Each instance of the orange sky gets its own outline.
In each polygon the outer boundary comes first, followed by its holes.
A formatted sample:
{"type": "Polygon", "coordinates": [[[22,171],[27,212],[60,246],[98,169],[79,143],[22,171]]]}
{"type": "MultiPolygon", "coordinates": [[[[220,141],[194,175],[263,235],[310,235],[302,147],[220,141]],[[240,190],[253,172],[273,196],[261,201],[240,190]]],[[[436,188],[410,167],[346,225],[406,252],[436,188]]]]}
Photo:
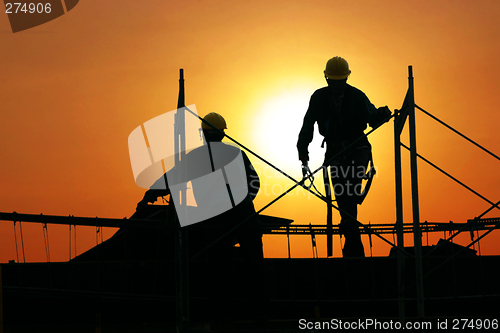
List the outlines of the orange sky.
{"type": "MultiPolygon", "coordinates": [[[[400,107],[407,88],[407,65],[414,67],[416,103],[496,153],[500,153],[497,129],[500,119],[497,100],[500,74],[499,25],[500,4],[497,0],[469,1],[266,1],[216,1],[111,0],[107,1],[82,1],[68,14],[39,27],[13,34],[6,14],[0,14],[1,106],[0,139],[0,212],[10,212],[123,218],[132,214],[144,191],[135,185],[128,155],[127,138],[131,131],[145,121],[176,108],[179,68],[184,68],[186,79],[186,104],[196,104],[200,116],[214,111],[223,114],[229,124],[226,132],[297,178],[301,171],[295,149],[296,139],[310,94],[325,84],[322,73],[326,60],[337,55],[348,59],[352,73],[349,83],[363,90],[376,106],[400,107]]],[[[419,152],[491,200],[499,201],[498,162],[420,113],[416,115],[419,152]]],[[[420,162],[419,166],[421,220],[463,222],[482,213],[490,206],[420,162]]],[[[392,121],[370,137],[379,173],[359,214],[360,222],[391,223],[395,221],[392,121]]],[[[325,207],[319,200],[296,191],[267,210],[267,214],[293,219],[298,223],[325,223],[325,207]]],[[[255,202],[257,210],[271,201],[289,183],[251,157],[264,185],[255,202]]],[[[45,260],[42,226],[23,224],[27,261],[45,260]]],[[[68,260],[68,228],[49,225],[51,260],[68,260]]],[[[0,222],[0,263],[15,258],[14,229],[11,222],[0,222]]],[[[285,238],[265,237],[266,256],[286,256],[285,238]]],[[[311,256],[310,237],[292,238],[292,257],[311,256]]],[[[81,228],[78,232],[78,253],[95,245],[95,228],[81,228]]],[[[405,219],[411,222],[408,152],[403,151],[405,182],[405,219]]],[[[481,243],[482,254],[499,254],[498,230],[481,243]]],[[[320,165],[323,153],[317,140],[311,147],[313,168],[320,165]]],[[[374,241],[373,254],[386,256],[390,249],[379,241],[374,241]]],[[[320,257],[326,255],[324,238],[318,241],[320,257]]],[[[468,233],[457,241],[465,245],[469,239],[468,233]]],[[[336,237],[334,253],[339,256],[339,241],[336,237]]],[[[430,244],[436,243],[441,234],[430,237],[430,244]]],[[[366,254],[371,253],[366,239],[366,254]]],[[[406,130],[402,140],[408,143],[406,130]]],[[[494,211],[487,216],[500,216],[494,211]]]]}

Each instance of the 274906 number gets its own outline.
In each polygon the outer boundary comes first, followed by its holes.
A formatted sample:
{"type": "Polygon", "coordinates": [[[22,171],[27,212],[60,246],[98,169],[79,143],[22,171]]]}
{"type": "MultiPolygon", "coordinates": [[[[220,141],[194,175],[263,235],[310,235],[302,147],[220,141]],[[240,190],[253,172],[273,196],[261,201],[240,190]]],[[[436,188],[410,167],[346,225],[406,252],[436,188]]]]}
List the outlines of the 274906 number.
{"type": "Polygon", "coordinates": [[[453,319],[452,324],[453,324],[452,329],[492,329],[497,330],[499,327],[498,319],[491,319],[493,320],[487,319],[453,319]]]}
{"type": "Polygon", "coordinates": [[[36,13],[40,14],[44,13],[48,13],[52,12],[51,3],[44,3],[46,4],[40,3],[6,3],[6,13],[8,14],[12,14],[21,12],[26,13],[36,13]],[[15,6],[15,10],[14,12],[14,8],[15,6]]]}

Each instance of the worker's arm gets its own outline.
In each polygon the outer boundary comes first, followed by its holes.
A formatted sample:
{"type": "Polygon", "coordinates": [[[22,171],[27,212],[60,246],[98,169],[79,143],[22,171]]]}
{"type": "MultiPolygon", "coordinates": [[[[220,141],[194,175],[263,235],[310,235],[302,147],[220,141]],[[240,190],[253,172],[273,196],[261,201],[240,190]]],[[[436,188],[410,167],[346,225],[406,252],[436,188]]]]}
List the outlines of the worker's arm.
{"type": "Polygon", "coordinates": [[[297,147],[298,151],[299,159],[301,161],[306,165],[309,159],[308,150],[308,146],[313,139],[314,129],[314,125],[316,121],[314,113],[316,106],[315,97],[315,93],[311,97],[308,109],[304,118],[302,127],[298,137],[297,147]]]}
{"type": "Polygon", "coordinates": [[[142,200],[138,203],[137,208],[138,209],[142,206],[146,205],[149,203],[154,203],[157,199],[158,197],[163,196],[170,194],[170,191],[168,186],[167,179],[166,175],[164,175],[158,179],[151,187],[148,191],[146,191],[142,200]]]}

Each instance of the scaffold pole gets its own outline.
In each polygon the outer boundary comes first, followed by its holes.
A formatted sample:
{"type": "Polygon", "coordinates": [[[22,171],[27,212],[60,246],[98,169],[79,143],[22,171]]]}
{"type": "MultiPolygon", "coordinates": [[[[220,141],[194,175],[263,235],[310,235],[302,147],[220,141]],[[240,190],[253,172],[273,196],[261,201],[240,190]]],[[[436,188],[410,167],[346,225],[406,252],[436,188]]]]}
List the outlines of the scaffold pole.
{"type": "Polygon", "coordinates": [[[415,106],[413,72],[412,66],[409,66],[409,88],[408,92],[409,112],[409,125],[410,147],[410,162],[411,182],[412,204],[413,222],[416,275],[417,301],[417,312],[419,318],[424,318],[425,314],[424,307],[423,280],[422,257],[422,243],[420,225],[418,183],[417,158],[416,134],[415,106]]]}

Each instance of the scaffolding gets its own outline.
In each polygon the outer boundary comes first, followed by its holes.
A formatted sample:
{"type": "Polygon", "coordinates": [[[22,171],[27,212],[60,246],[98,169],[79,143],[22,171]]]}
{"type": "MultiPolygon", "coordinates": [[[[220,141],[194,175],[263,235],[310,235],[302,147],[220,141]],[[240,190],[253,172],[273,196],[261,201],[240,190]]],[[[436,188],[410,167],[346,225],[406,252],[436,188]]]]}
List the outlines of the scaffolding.
{"type": "MultiPolygon", "coordinates": [[[[364,224],[358,221],[362,234],[369,236],[371,245],[372,236],[378,238],[396,250],[397,262],[399,319],[405,321],[405,290],[415,287],[418,317],[425,318],[424,299],[424,278],[433,272],[424,273],[422,269],[422,260],[443,245],[438,244],[429,252],[424,255],[422,251],[422,233],[443,232],[445,240],[450,241],[463,232],[470,232],[472,241],[464,248],[469,248],[496,229],[500,229],[500,218],[483,218],[488,213],[499,206],[500,201],[496,202],[489,200],[421,155],[417,153],[415,110],[419,110],[500,161],[499,157],[415,104],[414,95],[413,68],[408,66],[408,89],[402,107],[386,120],[394,118],[394,130],[396,217],[395,223],[373,224],[364,224]],[[419,158],[491,205],[486,211],[464,223],[420,221],[418,178],[417,162],[419,158]],[[401,147],[410,151],[411,194],[412,200],[412,222],[403,222],[403,201],[401,155],[401,147]],[[408,260],[414,260],[415,272],[415,285],[407,286],[403,284],[403,276],[408,260]],[[414,254],[410,254],[404,247],[404,233],[414,234],[414,254]],[[403,144],[400,137],[408,118],[410,141],[409,147],[403,144]],[[384,234],[396,235],[397,242],[384,238],[384,234]],[[485,231],[480,237],[478,231],[485,231]]],[[[187,254],[186,245],[188,237],[186,228],[176,228],[176,281],[177,327],[180,332],[189,332],[189,285],[188,281],[189,263],[197,261],[203,253],[244,225],[252,217],[248,217],[209,246],[195,254],[187,254]]],[[[97,227],[145,228],[156,229],[166,227],[154,221],[148,220],[87,218],[83,217],[24,214],[20,214],[15,213],[0,213],[0,220],[13,221],[16,229],[16,223],[27,222],[42,223],[44,233],[48,262],[50,257],[47,224],[65,224],[70,226],[84,225],[97,227]]],[[[270,223],[262,226],[263,234],[278,235],[310,235],[312,244],[313,257],[318,259],[315,235],[325,235],[329,238],[340,234],[339,228],[330,224],[324,225],[284,225],[270,223]]],[[[305,177],[298,181],[236,140],[224,133],[225,137],[239,146],[292,181],[296,184],[254,213],[259,214],[298,187],[302,187],[326,203],[332,208],[339,209],[332,201],[305,183],[309,178],[305,177]]],[[[183,147],[182,118],[176,118],[176,122],[175,147],[179,149],[176,153],[180,160],[184,151],[183,147]]],[[[205,121],[184,105],[184,79],[182,68],[180,72],[178,109],[182,109],[205,121]]],[[[169,202],[167,216],[170,221],[177,218],[176,213],[169,202]]],[[[334,159],[357,142],[355,141],[331,159],[334,159]]],[[[440,265],[443,265],[460,253],[455,253],[440,265]]],[[[375,127],[363,136],[368,136],[380,127],[375,127]]],[[[186,202],[185,193],[181,191],[181,202],[186,202]]],[[[320,167],[309,174],[313,175],[324,168],[320,167]]],[[[288,256],[290,259],[290,243],[288,243],[288,256]]]]}

